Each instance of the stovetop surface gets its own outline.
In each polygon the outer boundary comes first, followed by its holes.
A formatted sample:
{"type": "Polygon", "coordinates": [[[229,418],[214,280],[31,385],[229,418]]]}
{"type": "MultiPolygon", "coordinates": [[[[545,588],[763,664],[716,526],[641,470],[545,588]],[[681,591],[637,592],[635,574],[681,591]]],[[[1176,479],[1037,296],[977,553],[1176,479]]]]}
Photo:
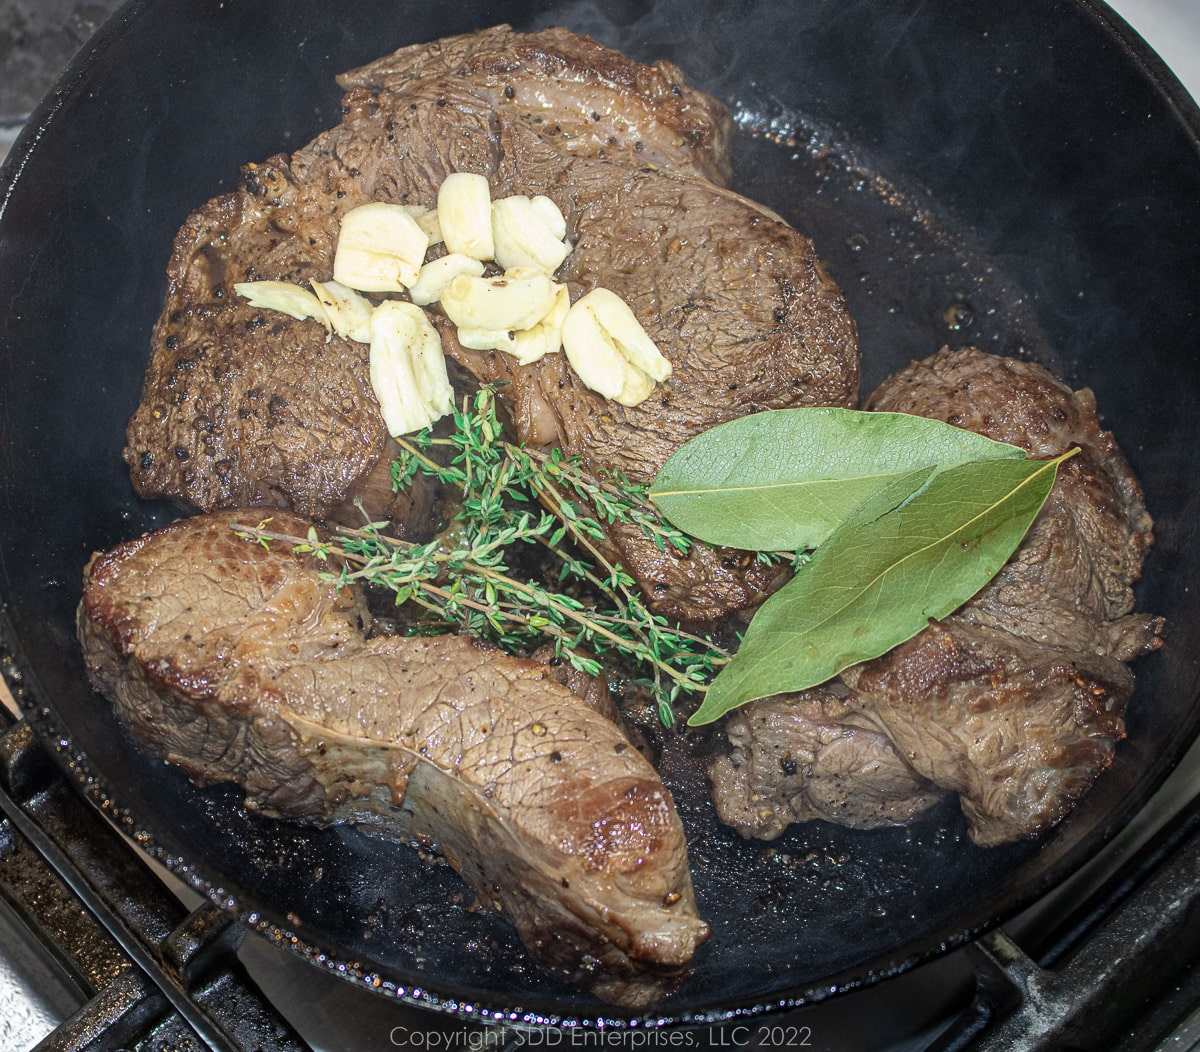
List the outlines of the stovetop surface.
{"type": "MultiPolygon", "coordinates": [[[[262,990],[292,1018],[308,1043],[319,1049],[488,1047],[488,1040],[449,1021],[409,1012],[330,977],[262,939],[250,938],[243,945],[239,956],[262,990]]],[[[779,1031],[780,1044],[847,1052],[915,1052],[926,1047],[937,1024],[926,1009],[965,981],[961,951],[916,969],[902,986],[872,988],[869,1003],[853,994],[821,1006],[790,1031],[779,1031]],[[889,1037],[898,1026],[904,1037],[889,1037]]],[[[12,142],[23,120],[50,87],[65,64],[111,11],[120,6],[117,0],[0,0],[0,157],[12,142]]],[[[69,1007],[56,977],[33,956],[21,954],[13,919],[0,907],[0,1052],[30,1048],[60,1022],[69,1007]]],[[[1200,795],[1200,746],[1194,747],[1154,800],[1097,862],[1005,928],[1020,937],[1095,888],[1176,812],[1200,795]]],[[[1200,2],[1196,0],[1110,0],[1110,5],[1140,32],[1191,92],[1200,99],[1200,2]]],[[[1171,1048],[1188,1049],[1200,1040],[1200,1019],[1194,1016],[1176,1034],[1171,1048]]],[[[197,900],[187,889],[176,886],[177,894],[191,907],[197,900]]],[[[709,1034],[706,1038],[729,1045],[734,1036],[709,1034]]],[[[0,682],[0,702],[12,704],[0,682]]]]}

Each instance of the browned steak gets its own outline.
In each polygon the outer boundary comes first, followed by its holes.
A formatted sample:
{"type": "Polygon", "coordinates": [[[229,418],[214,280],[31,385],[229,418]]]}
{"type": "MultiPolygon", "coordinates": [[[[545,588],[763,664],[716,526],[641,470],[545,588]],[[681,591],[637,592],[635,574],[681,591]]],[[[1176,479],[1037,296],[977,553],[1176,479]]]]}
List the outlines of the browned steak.
{"type": "MultiPolygon", "coordinates": [[[[682,982],[696,947],[710,932],[696,914],[683,834],[670,794],[652,768],[613,724],[573,696],[546,665],[484,651],[464,637],[364,638],[364,604],[356,591],[322,581],[317,562],[278,548],[270,551],[236,536],[231,526],[258,520],[255,512],[223,512],[180,521],[93,558],[86,575],[78,627],[90,675],[146,750],[181,766],[196,782],[234,781],[245,789],[247,806],[272,816],[322,824],[350,818],[389,837],[437,845],[478,895],[502,908],[542,967],[614,1003],[636,1007],[649,1004],[682,982]]],[[[308,523],[281,512],[272,525],[303,536],[308,523]]]]}
{"type": "MultiPolygon", "coordinates": [[[[755,411],[807,405],[855,405],[858,387],[858,356],[855,330],[838,287],[819,269],[810,240],[731,194],[692,178],[578,157],[571,161],[563,190],[546,189],[574,218],[577,242],[560,273],[575,296],[601,285],[623,296],[674,368],[673,374],[640,406],[629,408],[608,401],[582,385],[561,355],[548,356],[532,366],[516,367],[502,353],[462,350],[449,326],[441,327],[446,350],[482,381],[503,381],[519,438],[532,444],[556,444],[595,471],[617,468],[635,482],[649,482],[668,457],[687,439],[716,425],[755,411]]],[[[661,551],[638,530],[616,526],[607,531],[617,559],[641,581],[657,611],[686,620],[703,620],[759,603],[776,575],[742,553],[697,546],[686,560],[661,551]]],[[[512,140],[530,170],[535,158],[547,175],[560,162],[530,140],[525,129],[514,129],[512,140]]]]}
{"type": "MultiPolygon", "coordinates": [[[[810,751],[813,738],[854,732],[864,721],[883,732],[917,778],[958,793],[974,840],[988,846],[1048,829],[1064,817],[1110,761],[1117,741],[1124,736],[1123,714],[1134,684],[1125,662],[1159,647],[1162,618],[1134,612],[1132,588],[1153,538],[1140,488],[1110,434],[1100,428],[1091,391],[1073,392],[1040,366],[968,350],[942,352],[887,379],[868,401],[869,408],[930,416],[1023,446],[1035,457],[1053,457],[1075,445],[1082,451],[1062,466],[1052,493],[1020,548],[992,582],[959,611],[875,661],[851,667],[841,674],[855,702],[844,716],[820,710],[769,699],[753,704],[729,722],[734,752],[713,771],[717,794],[731,792],[730,765],[741,767],[732,802],[717,801],[722,812],[743,809],[737,827],[747,836],[778,836],[779,822],[745,810],[742,799],[787,793],[788,780],[760,757],[789,748],[810,751]]],[[[841,815],[824,815],[851,826],[880,815],[875,788],[869,780],[859,792],[851,788],[841,815]]]]}
{"type": "MultiPolygon", "coordinates": [[[[367,379],[365,347],[327,339],[323,327],[250,308],[230,288],[236,280],[329,278],[341,213],[370,199],[432,206],[441,180],[453,170],[486,174],[496,196],[543,193],[566,214],[574,250],[561,272],[574,297],[601,284],[624,296],[674,367],[674,375],[636,410],[616,406],[580,386],[560,355],[528,367],[513,367],[497,352],[464,351],[442,323],[446,350],[480,380],[502,380],[518,439],[534,444],[557,444],[595,469],[619,467],[637,481],[648,480],[677,445],[703,429],[755,409],[814,404],[855,404],[859,371],[855,330],[838,288],[820,271],[810,242],[764,210],[696,174],[722,165],[727,119],[720,105],[684,87],[670,67],[641,67],[584,39],[556,30],[524,37],[504,31],[411,49],[349,77],[343,122],[294,155],[247,168],[240,191],[211,201],[191,217],[177,239],[143,399],[129,425],[125,455],[137,491],[205,510],[237,504],[280,503],[319,517],[341,515],[357,487],[384,499],[371,515],[406,514],[387,495],[389,444],[367,379]],[[612,103],[602,113],[579,105],[599,83],[612,103]],[[601,141],[580,131],[580,121],[612,127],[601,141]]],[[[681,564],[634,535],[613,529],[611,545],[663,612],[699,620],[760,601],[771,579],[752,564],[703,548],[681,564]]]]}
{"type": "Polygon", "coordinates": [[[719,818],[746,836],[773,840],[793,822],[820,818],[857,829],[904,823],[918,816],[945,794],[911,768],[877,720],[839,680],[821,687],[762,700],[734,712],[724,727],[733,750],[713,763],[709,771],[719,818]]]}
{"type": "Polygon", "coordinates": [[[966,616],[951,616],[881,658],[843,672],[914,770],[938,786],[958,793],[972,839],[985,846],[1016,840],[1052,827],[1066,815],[1111,760],[1116,742],[1125,735],[1123,713],[1134,686],[1133,675],[1123,661],[1093,652],[1045,646],[999,630],[971,624],[966,616]]]}
{"type": "Polygon", "coordinates": [[[167,300],[152,337],[153,350],[140,403],[128,424],[124,454],[135,490],[143,497],[167,497],[188,511],[234,506],[290,507],[304,515],[362,524],[352,502],[359,496],[373,517],[394,519],[400,527],[420,517],[426,508],[410,504],[412,494],[425,495],[421,488],[396,496],[391,493],[390,461],[399,450],[386,431],[370,384],[368,346],[327,336],[320,323],[253,308],[233,291],[233,283],[258,277],[305,282],[312,277],[330,278],[337,225],[325,191],[294,184],[281,157],[277,163],[250,167],[244,180],[249,189],[218,197],[191,215],[177,235],[168,270],[167,300]]]}
{"type": "Polygon", "coordinates": [[[136,490],[145,497],[166,497],[191,510],[266,504],[291,507],[302,514],[361,522],[352,500],[361,496],[372,516],[410,519],[423,511],[391,496],[389,464],[397,449],[384,428],[369,381],[367,346],[328,337],[319,324],[253,308],[232,291],[235,282],[259,279],[294,281],[329,278],[342,213],[371,200],[433,204],[439,183],[452,171],[492,172],[501,151],[498,137],[506,123],[530,123],[559,148],[575,142],[552,129],[577,116],[579,100],[564,87],[574,79],[580,91],[607,89],[623,100],[633,123],[623,121],[619,105],[609,117],[625,130],[615,143],[595,148],[634,158],[637,142],[663,143],[658,160],[702,169],[727,170],[728,117],[721,105],[674,80],[678,93],[667,86],[668,67],[644,67],[580,37],[555,29],[523,37],[503,28],[417,46],[347,76],[347,84],[403,79],[413,97],[353,87],[344,100],[344,121],[290,158],[280,155],[244,169],[240,190],[213,199],[191,215],[177,236],[168,269],[167,298],[152,339],[153,352],[141,403],[129,424],[125,454],[136,490]],[[547,63],[559,71],[561,112],[541,96],[547,63]]]}
{"type": "Polygon", "coordinates": [[[603,157],[630,156],[640,164],[690,171],[723,186],[732,178],[728,147],[730,123],[726,108],[710,96],[689,87],[682,71],[666,60],[644,65],[587,38],[557,27],[522,35],[503,25],[472,33],[405,47],[388,56],[337,77],[339,85],[350,91],[358,87],[370,93],[408,94],[421,80],[443,79],[448,73],[500,91],[505,101],[531,123],[545,125],[565,150],[603,157]]]}
{"type": "Polygon", "coordinates": [[[1148,627],[1160,619],[1130,613],[1133,607],[1132,585],[1140,576],[1142,562],[1154,539],[1140,486],[1111,434],[1100,427],[1093,393],[1087,389],[1073,391],[1035,363],[991,356],[971,349],[943,352],[894,374],[868,398],[868,409],[905,412],[939,419],[1024,448],[1033,458],[1050,458],[1078,445],[1081,452],[1059,468],[1057,483],[1027,538],[1000,574],[961,611],[961,616],[974,623],[996,627],[1038,643],[1099,653],[1127,660],[1145,651],[1148,627]]]}

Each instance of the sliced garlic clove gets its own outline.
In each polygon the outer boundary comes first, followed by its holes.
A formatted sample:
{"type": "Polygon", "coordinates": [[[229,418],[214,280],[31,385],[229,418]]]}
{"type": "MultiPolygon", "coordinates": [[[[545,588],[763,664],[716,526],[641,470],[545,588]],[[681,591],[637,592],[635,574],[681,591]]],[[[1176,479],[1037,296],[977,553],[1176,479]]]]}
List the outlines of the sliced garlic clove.
{"type": "MultiPolygon", "coordinates": [[[[570,307],[569,291],[566,285],[551,283],[552,298],[549,310],[533,325],[523,328],[494,329],[463,327],[457,327],[456,336],[462,347],[480,350],[495,349],[511,355],[522,365],[531,364],[547,354],[562,351],[561,330],[570,307]]],[[[517,268],[506,272],[504,278],[509,281],[533,281],[540,286],[543,273],[533,268],[517,268]]]]}
{"type": "Polygon", "coordinates": [[[564,352],[569,362],[585,386],[608,399],[616,399],[624,390],[630,367],[614,344],[604,333],[589,311],[572,309],[565,322],[562,335],[564,352]]]}
{"type": "Polygon", "coordinates": [[[313,291],[325,310],[334,331],[342,338],[364,343],[370,343],[372,305],[367,298],[354,290],[336,281],[321,282],[314,279],[311,283],[313,291]]]}
{"type": "Polygon", "coordinates": [[[481,261],[494,259],[494,246],[492,228],[492,205],[488,181],[483,175],[461,172],[449,174],[439,187],[437,201],[437,217],[444,243],[450,252],[461,253],[481,261]]]}
{"type": "Polygon", "coordinates": [[[403,206],[429,238],[429,247],[443,242],[443,238],[441,232],[437,209],[418,205],[405,205],[403,206]]]}
{"type": "Polygon", "coordinates": [[[562,352],[562,332],[570,307],[569,291],[566,285],[556,284],[554,304],[550,310],[534,327],[515,332],[515,347],[510,353],[523,365],[531,364],[548,354],[562,352]]]}
{"type": "Polygon", "coordinates": [[[656,382],[646,374],[639,371],[634,371],[629,375],[621,392],[614,400],[619,404],[631,407],[636,407],[646,400],[653,392],[656,382]]]}
{"type": "Polygon", "coordinates": [[[563,326],[562,343],[569,362],[585,385],[605,397],[627,406],[636,406],[647,398],[657,382],[670,377],[672,369],[623,299],[607,289],[597,288],[580,298],[570,309],[563,326]]]}
{"type": "Polygon", "coordinates": [[[480,350],[499,350],[514,357],[520,365],[532,364],[547,354],[560,352],[562,348],[561,332],[570,304],[568,286],[555,284],[555,296],[552,307],[540,321],[530,328],[517,330],[497,330],[458,328],[455,335],[463,347],[480,350]]]}
{"type": "Polygon", "coordinates": [[[513,330],[498,330],[463,328],[456,328],[456,337],[461,347],[478,350],[498,350],[515,356],[517,352],[517,333],[513,330]]]}
{"type": "Polygon", "coordinates": [[[453,323],[460,328],[499,331],[527,329],[537,324],[554,306],[556,288],[545,273],[519,270],[492,278],[458,275],[449,282],[440,300],[442,308],[453,323]]]}
{"type": "Polygon", "coordinates": [[[553,232],[561,228],[565,234],[565,221],[553,201],[544,197],[537,199],[546,204],[539,204],[525,196],[518,195],[496,200],[492,206],[492,227],[496,261],[506,269],[531,266],[552,276],[571,251],[571,245],[553,232]]]}
{"type": "Polygon", "coordinates": [[[333,280],[362,292],[403,292],[416,281],[429,244],[429,238],[404,206],[375,202],[349,210],[343,218],[335,252],[333,280]]]}
{"type": "Polygon", "coordinates": [[[370,379],[389,433],[395,437],[421,430],[454,410],[454,400],[439,336],[420,307],[410,303],[392,300],[384,302],[374,309],[372,316],[370,350],[370,379]]]}
{"type": "Polygon", "coordinates": [[[411,301],[423,307],[440,299],[452,279],[460,274],[478,277],[484,275],[484,263],[469,256],[459,253],[450,253],[444,256],[426,263],[421,269],[417,280],[409,290],[411,301]]]}
{"type": "Polygon", "coordinates": [[[537,214],[553,237],[557,239],[566,238],[566,219],[556,203],[548,197],[543,195],[538,195],[531,198],[531,202],[537,214]]]}
{"type": "Polygon", "coordinates": [[[314,319],[320,322],[328,332],[331,328],[331,320],[321,302],[313,293],[299,285],[280,281],[253,281],[233,284],[235,292],[249,301],[250,305],[258,308],[278,311],[299,320],[314,319]]]}
{"type": "Polygon", "coordinates": [[[616,293],[602,287],[594,289],[579,300],[592,312],[609,336],[619,347],[623,356],[657,382],[667,379],[672,373],[672,365],[663,355],[637,319],[631,307],[616,293]]]}

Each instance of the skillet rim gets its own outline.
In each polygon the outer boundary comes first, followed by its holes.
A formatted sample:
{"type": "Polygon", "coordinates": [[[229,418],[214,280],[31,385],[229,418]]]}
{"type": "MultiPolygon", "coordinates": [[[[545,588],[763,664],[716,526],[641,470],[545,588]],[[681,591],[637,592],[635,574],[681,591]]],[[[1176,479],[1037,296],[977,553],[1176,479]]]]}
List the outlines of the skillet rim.
{"type": "MultiPolygon", "coordinates": [[[[908,944],[909,952],[892,958],[885,967],[867,972],[865,966],[852,967],[816,985],[772,996],[742,998],[701,1010],[673,1011],[670,999],[657,1011],[627,1011],[598,1003],[595,1014],[538,1009],[539,999],[530,998],[528,1009],[507,995],[491,998],[436,982],[437,990],[395,981],[386,968],[371,972],[346,961],[347,952],[289,930],[280,912],[268,907],[248,908],[222,886],[220,875],[205,860],[194,862],[174,853],[120,802],[122,794],[103,788],[87,757],[60,728],[51,703],[38,700],[44,695],[36,671],[20,649],[7,597],[0,594],[0,670],[27,719],[71,785],[134,840],[135,846],[167,868],[174,876],[260,934],[340,978],[406,1004],[479,1022],[617,1028],[703,1025],[761,1016],[823,1001],[844,992],[874,984],[956,949],[1006,921],[1087,865],[1102,846],[1122,829],[1162,784],[1200,734],[1200,711],[1196,711],[1131,793],[1067,853],[1002,904],[992,903],[980,919],[949,934],[938,930],[908,944]]],[[[115,39],[130,28],[157,0],[127,0],[80,50],[19,134],[0,172],[5,195],[0,200],[0,222],[28,160],[72,98],[73,91],[100,62],[115,39]]],[[[1102,0],[1065,0],[1089,15],[1154,87],[1185,130],[1200,160],[1200,107],[1150,46],[1102,0]]]]}

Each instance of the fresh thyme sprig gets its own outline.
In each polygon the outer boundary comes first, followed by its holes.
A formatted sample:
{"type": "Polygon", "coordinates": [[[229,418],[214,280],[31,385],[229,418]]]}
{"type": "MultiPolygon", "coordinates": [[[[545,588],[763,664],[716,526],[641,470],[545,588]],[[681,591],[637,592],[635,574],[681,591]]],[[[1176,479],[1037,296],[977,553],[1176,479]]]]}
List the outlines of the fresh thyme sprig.
{"type": "Polygon", "coordinates": [[[658,516],[642,488],[616,472],[603,480],[587,474],[580,461],[554,449],[547,454],[505,441],[496,412],[494,389],[483,387],[455,412],[452,436],[438,439],[427,431],[400,442],[402,453],[392,465],[393,486],[400,491],[420,472],[462,492],[455,518],[437,538],[419,545],[385,534],[385,524],[368,522],[358,529],[340,528],[336,537],[322,541],[314,529],[304,539],[270,532],[265,523],[244,533],[262,542],[281,541],[342,567],[332,577],[341,582],[362,581],[392,590],[397,604],[410,603],[426,611],[411,629],[416,632],[455,630],[491,641],[511,652],[527,652],[549,641],[558,655],[582,671],[598,675],[602,655],[621,655],[642,670],[665,726],[674,723],[673,705],[681,693],[702,691],[730,654],[712,642],[672,624],[646,607],[634,579],[607,556],[603,523],[632,523],[660,548],[687,551],[692,541],[658,516]],[[518,574],[509,563],[520,545],[537,545],[552,555],[558,567],[554,584],[518,574]],[[446,465],[430,455],[435,447],[450,448],[446,465]]]}

